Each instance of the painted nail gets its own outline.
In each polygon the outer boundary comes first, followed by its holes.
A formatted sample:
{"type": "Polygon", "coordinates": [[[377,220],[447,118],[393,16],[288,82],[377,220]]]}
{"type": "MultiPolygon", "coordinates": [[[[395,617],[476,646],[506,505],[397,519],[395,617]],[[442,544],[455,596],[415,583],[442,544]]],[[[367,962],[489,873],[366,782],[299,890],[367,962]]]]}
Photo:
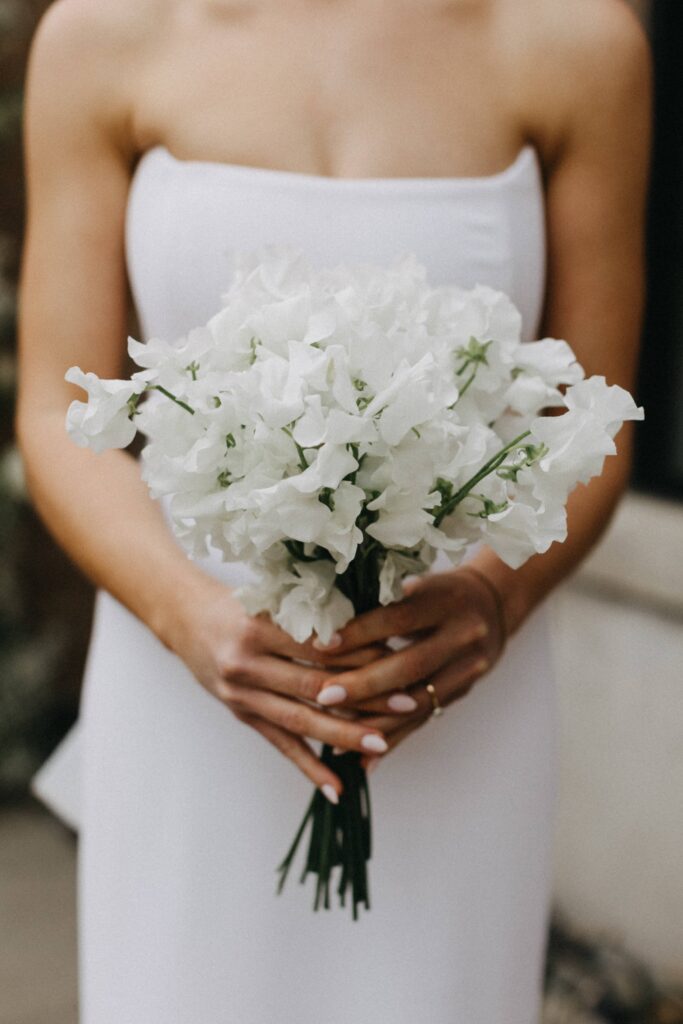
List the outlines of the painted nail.
{"type": "Polygon", "coordinates": [[[373,757],[368,760],[365,768],[366,774],[370,774],[375,771],[379,764],[380,764],[381,758],[377,757],[373,757]]]}
{"type": "Polygon", "coordinates": [[[376,753],[383,753],[388,750],[388,746],[386,742],[382,737],[375,734],[366,734],[361,741],[361,746],[366,750],[376,753]]]}
{"type": "Polygon", "coordinates": [[[331,650],[341,645],[342,637],[340,633],[334,632],[327,643],[323,643],[317,636],[312,642],[312,645],[315,649],[320,651],[331,650]]]}
{"type": "Polygon", "coordinates": [[[321,786],[321,791],[328,801],[335,805],[339,804],[339,798],[337,792],[331,784],[328,783],[321,786]]]}
{"type": "Polygon", "coordinates": [[[407,694],[393,694],[388,700],[388,706],[391,710],[399,712],[409,712],[415,710],[419,703],[411,696],[407,694]]]}
{"type": "Polygon", "coordinates": [[[317,702],[324,706],[336,705],[347,699],[347,691],[342,685],[335,684],[321,690],[317,698],[317,702]]]}

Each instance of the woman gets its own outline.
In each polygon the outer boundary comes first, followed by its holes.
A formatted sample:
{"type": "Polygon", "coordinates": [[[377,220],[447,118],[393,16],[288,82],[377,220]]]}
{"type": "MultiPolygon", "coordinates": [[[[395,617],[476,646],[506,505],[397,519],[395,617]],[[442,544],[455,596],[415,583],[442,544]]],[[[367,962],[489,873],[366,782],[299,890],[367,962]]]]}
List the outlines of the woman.
{"type": "Polygon", "coordinates": [[[135,461],[120,451],[95,457],[73,446],[64,432],[65,369],[75,363],[106,377],[121,375],[129,279],[144,335],[175,336],[209,318],[225,285],[224,250],[280,241],[300,246],[321,263],[357,259],[388,261],[399,251],[414,250],[435,282],[484,283],[507,290],[524,314],[525,337],[567,337],[587,371],[632,388],[643,295],[643,218],[649,147],[650,65],[645,37],[622,0],[364,0],[129,0],[113,6],[89,0],[59,0],[45,17],[35,39],[29,73],[26,122],[29,217],[21,287],[22,380],[17,427],[36,504],[60,543],[101,589],[84,690],[85,765],[80,880],[82,1020],[87,1024],[312,1023],[530,1024],[538,1014],[549,892],[556,735],[543,598],[577,565],[604,529],[628,477],[630,432],[623,430],[603,475],[571,498],[569,540],[513,572],[485,548],[457,572],[440,563],[399,604],[355,618],[328,649],[294,643],[265,616],[248,620],[232,593],[245,568],[187,561],[169,533],[162,511],[148,499],[135,461]],[[373,910],[353,927],[342,912],[316,915],[295,885],[276,900],[272,873],[308,796],[306,777],[338,800],[340,779],[316,760],[309,738],[364,752],[372,777],[378,838],[372,864],[373,910]],[[392,653],[385,641],[398,636],[409,641],[392,653]],[[432,724],[433,699],[447,714],[432,724]],[[287,771],[282,754],[302,771],[287,771]]]}

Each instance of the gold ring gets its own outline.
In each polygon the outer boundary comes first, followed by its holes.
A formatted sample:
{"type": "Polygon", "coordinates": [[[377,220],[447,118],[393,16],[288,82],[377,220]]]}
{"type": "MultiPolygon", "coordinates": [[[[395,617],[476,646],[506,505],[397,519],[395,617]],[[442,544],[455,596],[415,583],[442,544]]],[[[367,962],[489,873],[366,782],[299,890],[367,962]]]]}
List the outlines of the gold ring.
{"type": "Polygon", "coordinates": [[[440,703],[437,696],[434,685],[430,682],[425,685],[425,689],[430,695],[432,706],[432,717],[440,717],[443,713],[443,708],[440,703]]]}

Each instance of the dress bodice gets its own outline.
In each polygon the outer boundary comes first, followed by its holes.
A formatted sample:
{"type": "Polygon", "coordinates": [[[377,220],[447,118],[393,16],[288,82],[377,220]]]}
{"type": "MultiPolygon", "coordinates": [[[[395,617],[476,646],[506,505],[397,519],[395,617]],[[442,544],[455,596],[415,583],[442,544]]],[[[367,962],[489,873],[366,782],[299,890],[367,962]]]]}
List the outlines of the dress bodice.
{"type": "Polygon", "coordinates": [[[162,145],[145,152],[137,165],[131,185],[126,216],[126,256],[131,287],[144,336],[175,337],[207,321],[218,308],[229,279],[228,253],[232,250],[252,250],[271,243],[298,247],[320,265],[357,261],[386,263],[410,251],[427,267],[431,284],[489,285],[508,293],[522,313],[524,338],[534,338],[540,320],[545,288],[545,213],[542,180],[536,148],[527,143],[506,170],[485,177],[379,178],[336,178],[214,162],[177,159],[162,145]]]}

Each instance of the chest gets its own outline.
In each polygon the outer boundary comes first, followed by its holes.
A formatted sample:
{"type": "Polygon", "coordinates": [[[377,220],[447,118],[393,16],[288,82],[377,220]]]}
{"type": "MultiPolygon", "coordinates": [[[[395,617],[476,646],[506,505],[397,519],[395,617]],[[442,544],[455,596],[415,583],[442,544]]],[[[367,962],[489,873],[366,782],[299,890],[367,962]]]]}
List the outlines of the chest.
{"type": "Polygon", "coordinates": [[[288,4],[276,9],[223,4],[187,13],[167,34],[147,68],[138,93],[137,120],[141,150],[162,141],[180,155],[338,176],[386,175],[437,176],[451,173],[478,174],[484,168],[497,169],[519,149],[520,139],[514,113],[506,100],[502,69],[489,28],[479,17],[454,16],[448,5],[406,13],[366,10],[364,17],[358,6],[288,4]]]}

